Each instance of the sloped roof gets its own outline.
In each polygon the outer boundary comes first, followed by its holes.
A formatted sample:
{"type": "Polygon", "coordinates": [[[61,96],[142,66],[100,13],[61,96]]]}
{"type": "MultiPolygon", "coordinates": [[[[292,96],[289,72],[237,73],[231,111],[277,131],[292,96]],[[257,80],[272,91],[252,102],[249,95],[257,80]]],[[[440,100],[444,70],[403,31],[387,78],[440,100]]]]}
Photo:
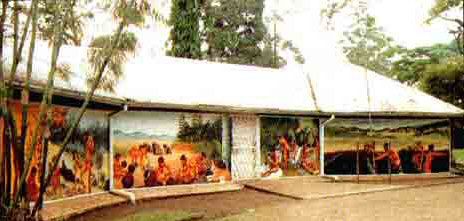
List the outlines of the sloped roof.
{"type": "Polygon", "coordinates": [[[311,81],[315,92],[317,105],[323,112],[338,113],[373,113],[396,114],[402,113],[405,114],[456,114],[463,113],[463,110],[414,88],[403,84],[398,81],[389,78],[343,60],[334,60],[331,65],[321,65],[317,63],[310,64],[306,66],[305,70],[311,81]]]}
{"type": "MultiPolygon", "coordinates": [[[[192,109],[217,108],[228,111],[241,110],[265,113],[302,114],[340,113],[364,115],[369,112],[387,114],[405,114],[418,115],[425,114],[449,116],[464,113],[463,110],[401,83],[372,72],[367,72],[362,68],[340,60],[334,60],[332,65],[322,65],[316,62],[306,64],[304,70],[258,68],[253,66],[235,65],[168,57],[154,57],[138,55],[126,62],[125,74],[116,87],[113,94],[100,91],[96,92],[96,98],[111,98],[122,102],[128,100],[130,105],[142,107],[183,108],[192,109]],[[367,85],[369,85],[370,102],[368,102],[367,85]]],[[[62,46],[58,63],[65,63],[71,66],[72,73],[68,82],[57,78],[55,82],[56,89],[78,93],[84,93],[87,87],[85,79],[89,69],[86,58],[86,48],[62,46]]],[[[50,62],[50,50],[46,44],[38,44],[35,55],[33,81],[37,85],[45,84],[50,62]]],[[[24,62],[19,69],[25,71],[24,62]]],[[[20,75],[19,82],[25,75],[20,75]]]]}

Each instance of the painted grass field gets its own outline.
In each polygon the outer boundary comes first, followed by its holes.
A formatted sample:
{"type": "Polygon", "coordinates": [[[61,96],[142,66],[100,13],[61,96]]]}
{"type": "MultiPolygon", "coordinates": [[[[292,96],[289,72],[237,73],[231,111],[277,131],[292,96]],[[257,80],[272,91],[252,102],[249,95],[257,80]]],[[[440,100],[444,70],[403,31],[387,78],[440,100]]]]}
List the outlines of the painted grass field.
{"type": "Polygon", "coordinates": [[[334,152],[346,150],[356,150],[358,142],[360,150],[363,148],[363,144],[375,142],[376,144],[376,150],[383,151],[383,144],[387,142],[391,142],[392,146],[399,150],[407,148],[409,146],[413,147],[415,143],[419,141],[426,146],[430,144],[434,144],[436,150],[444,150],[449,148],[449,137],[445,135],[439,134],[433,134],[421,136],[416,136],[411,133],[384,133],[380,134],[375,134],[372,136],[363,135],[355,136],[351,134],[347,134],[344,136],[333,136],[327,135],[325,141],[325,152],[334,152]]]}

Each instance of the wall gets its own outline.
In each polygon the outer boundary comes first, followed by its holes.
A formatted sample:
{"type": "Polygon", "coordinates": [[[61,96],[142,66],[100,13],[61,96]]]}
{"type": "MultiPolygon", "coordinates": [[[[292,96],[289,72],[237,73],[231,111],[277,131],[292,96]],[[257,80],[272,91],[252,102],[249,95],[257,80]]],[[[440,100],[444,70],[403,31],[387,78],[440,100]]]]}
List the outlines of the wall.
{"type": "MultiPolygon", "coordinates": [[[[97,111],[87,110],[71,138],[66,150],[60,159],[57,170],[53,171],[53,175],[50,186],[46,188],[45,200],[51,200],[64,198],[78,195],[101,192],[108,189],[109,181],[109,153],[108,136],[107,113],[102,111],[97,111]]],[[[41,168],[44,164],[48,174],[52,162],[57,161],[57,154],[59,150],[59,146],[63,141],[66,133],[71,124],[77,116],[78,109],[60,106],[53,106],[51,111],[52,117],[52,122],[50,128],[51,135],[49,140],[40,139],[36,147],[36,151],[32,160],[31,171],[27,180],[27,189],[28,197],[32,200],[36,200],[38,196],[38,191],[41,184],[40,177],[43,172],[41,168]],[[42,151],[45,146],[45,142],[48,142],[47,162],[42,162],[42,151]]],[[[33,103],[30,107],[28,115],[28,129],[26,139],[26,154],[29,152],[32,141],[33,128],[37,125],[39,112],[39,104],[33,103]]],[[[18,101],[12,104],[18,128],[20,128],[22,107],[18,101]]]]}
{"type": "Polygon", "coordinates": [[[184,113],[170,112],[121,112],[111,119],[111,134],[113,153],[113,166],[114,188],[118,189],[123,188],[154,187],[159,186],[228,181],[232,179],[226,162],[228,154],[223,154],[222,138],[223,134],[222,127],[223,123],[222,116],[217,114],[184,113]]]}
{"type": "Polygon", "coordinates": [[[325,170],[326,174],[358,174],[357,169],[362,174],[389,174],[389,168],[392,173],[428,173],[449,171],[449,152],[450,142],[449,125],[447,120],[427,119],[377,119],[370,120],[366,119],[336,119],[326,126],[325,145],[325,170]]]}

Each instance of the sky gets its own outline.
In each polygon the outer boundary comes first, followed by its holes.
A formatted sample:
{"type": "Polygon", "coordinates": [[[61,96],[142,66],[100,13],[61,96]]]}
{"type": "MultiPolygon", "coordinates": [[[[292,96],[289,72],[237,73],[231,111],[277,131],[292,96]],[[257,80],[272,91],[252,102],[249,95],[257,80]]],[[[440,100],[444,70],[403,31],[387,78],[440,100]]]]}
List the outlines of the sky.
{"type": "MultiPolygon", "coordinates": [[[[173,112],[142,112],[139,111],[135,112],[126,112],[116,115],[114,122],[111,123],[112,130],[120,130],[126,133],[142,132],[149,135],[156,135],[160,136],[165,135],[172,137],[176,137],[178,130],[178,124],[181,113],[173,112]]],[[[201,114],[203,122],[213,122],[218,119],[221,115],[209,114],[201,114]]],[[[187,122],[191,123],[192,114],[184,114],[185,118],[187,122]]]]}
{"type": "MultiPolygon", "coordinates": [[[[340,47],[337,43],[350,23],[349,11],[338,15],[335,20],[334,30],[328,30],[320,16],[320,12],[326,1],[322,0],[265,0],[265,15],[271,15],[274,9],[285,19],[277,24],[277,32],[287,40],[291,40],[300,50],[308,63],[317,62],[329,63],[331,59],[344,59],[340,47]]],[[[378,24],[383,28],[386,34],[394,38],[397,43],[408,48],[430,45],[436,43],[446,43],[452,40],[452,36],[448,32],[450,24],[446,22],[436,21],[429,25],[424,22],[432,5],[435,0],[368,0],[368,12],[375,16],[378,24]]],[[[169,27],[161,22],[147,22],[147,27],[142,30],[134,29],[139,39],[138,54],[144,56],[160,56],[164,55],[166,41],[169,34],[169,27]]],[[[93,21],[89,21],[86,28],[87,32],[84,45],[94,37],[104,33],[110,33],[115,27],[114,22],[109,15],[98,13],[93,21]]],[[[170,5],[169,1],[154,1],[156,8],[167,18],[169,17],[170,5]]],[[[294,67],[303,68],[293,60],[291,54],[283,52],[283,56],[287,59],[288,67],[294,67]]],[[[273,26],[269,24],[269,29],[273,26]]]]}

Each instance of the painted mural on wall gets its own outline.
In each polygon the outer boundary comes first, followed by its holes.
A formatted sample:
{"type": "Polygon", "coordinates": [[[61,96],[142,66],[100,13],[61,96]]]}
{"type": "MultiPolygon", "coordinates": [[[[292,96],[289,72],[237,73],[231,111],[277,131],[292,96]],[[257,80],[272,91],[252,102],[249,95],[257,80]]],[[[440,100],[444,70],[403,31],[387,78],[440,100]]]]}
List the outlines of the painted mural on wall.
{"type": "MultiPolygon", "coordinates": [[[[40,178],[43,173],[53,173],[50,184],[46,189],[45,200],[50,200],[82,194],[100,192],[108,189],[109,179],[109,159],[108,128],[105,112],[93,111],[86,111],[74,133],[55,171],[48,171],[51,166],[51,163],[57,161],[57,155],[59,151],[59,146],[63,141],[67,131],[71,124],[77,116],[78,109],[58,106],[53,106],[51,110],[50,139],[46,140],[42,137],[39,137],[34,156],[32,159],[30,172],[27,178],[27,191],[29,199],[34,201],[38,198],[40,185],[40,178]],[[48,147],[47,158],[49,162],[42,162],[43,150],[47,141],[48,147]]],[[[37,123],[39,112],[39,104],[34,104],[29,108],[28,121],[29,127],[26,139],[26,147],[30,147],[32,141],[33,129],[37,123]]],[[[21,107],[18,103],[14,103],[15,116],[19,124],[21,121],[21,107]]],[[[29,153],[29,148],[27,148],[25,153],[29,153]]]]}
{"type": "Polygon", "coordinates": [[[311,175],[319,174],[319,147],[318,127],[317,120],[309,118],[283,118],[265,117],[261,119],[261,155],[262,163],[265,165],[261,174],[262,178],[286,176],[311,175]]]}
{"type": "Polygon", "coordinates": [[[325,144],[325,174],[357,174],[359,169],[359,174],[372,174],[425,173],[444,172],[449,170],[449,125],[448,121],[438,120],[422,120],[406,119],[402,120],[394,119],[374,119],[370,121],[362,119],[336,119],[329,124],[326,129],[325,144]]]}
{"type": "Polygon", "coordinates": [[[114,184],[114,188],[126,188],[149,187],[172,185],[214,182],[223,182],[231,180],[230,172],[222,158],[222,119],[220,115],[206,114],[197,114],[166,112],[126,112],[118,115],[114,120],[111,127],[112,133],[114,184]]]}

